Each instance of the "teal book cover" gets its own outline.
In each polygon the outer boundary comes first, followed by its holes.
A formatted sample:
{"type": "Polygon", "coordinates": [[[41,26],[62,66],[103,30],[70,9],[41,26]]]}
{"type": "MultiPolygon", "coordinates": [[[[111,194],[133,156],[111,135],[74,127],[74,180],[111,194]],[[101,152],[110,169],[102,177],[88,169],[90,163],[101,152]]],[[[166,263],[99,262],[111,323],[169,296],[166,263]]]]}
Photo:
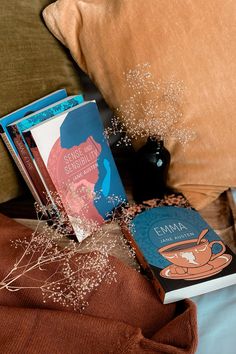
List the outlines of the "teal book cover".
{"type": "MultiPolygon", "coordinates": [[[[34,111],[30,112],[29,110],[26,116],[10,124],[8,124],[7,129],[10,135],[14,142],[16,138],[20,135],[20,139],[25,143],[25,141],[22,132],[27,130],[36,125],[54,116],[83,102],[83,95],[76,95],[78,96],[73,96],[65,98],[57,102],[55,102],[51,105],[43,108],[35,112],[34,111]]],[[[27,150],[28,148],[26,143],[26,145],[27,150]]]]}
{"type": "Polygon", "coordinates": [[[1,129],[0,133],[5,133],[7,136],[16,154],[18,155],[18,152],[15,146],[7,129],[7,126],[20,119],[32,113],[40,110],[50,105],[67,97],[67,93],[65,89],[61,89],[52,93],[33,102],[5,116],[0,119],[0,129],[1,129]]]}
{"type": "Polygon", "coordinates": [[[167,205],[160,202],[156,206],[148,208],[143,206],[138,208],[130,223],[128,230],[131,241],[143,266],[147,271],[151,277],[160,295],[163,302],[167,303],[198,295],[227,286],[232,285],[236,283],[236,260],[234,254],[200,215],[199,213],[186,204],[186,207],[175,205],[176,196],[169,196],[167,205]],[[172,199],[173,205],[170,204],[172,199]]]}

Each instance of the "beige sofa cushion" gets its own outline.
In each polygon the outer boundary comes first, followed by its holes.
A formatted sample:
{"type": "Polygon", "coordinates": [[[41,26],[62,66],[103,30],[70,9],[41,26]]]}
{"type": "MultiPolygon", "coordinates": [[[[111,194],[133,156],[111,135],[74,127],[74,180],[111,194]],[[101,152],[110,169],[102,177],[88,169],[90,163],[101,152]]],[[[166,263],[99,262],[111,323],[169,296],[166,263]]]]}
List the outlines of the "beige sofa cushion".
{"type": "MultiPolygon", "coordinates": [[[[236,87],[235,83],[236,71],[236,29],[235,22],[236,0],[144,0],[59,0],[44,10],[44,17],[49,28],[56,37],[70,49],[72,55],[83,70],[87,72],[94,81],[111,107],[117,108],[131,96],[130,87],[125,85],[124,73],[140,64],[150,63],[154,80],[158,82],[169,82],[173,77],[175,83],[184,82],[183,100],[176,105],[181,117],[175,125],[175,129],[188,129],[195,134],[195,139],[190,141],[185,147],[176,139],[170,139],[167,144],[172,156],[168,185],[183,192],[194,206],[199,209],[216,199],[218,195],[230,186],[236,186],[236,141],[235,137],[236,125],[235,115],[236,109],[236,87]]],[[[148,98],[143,89],[142,100],[148,98]]],[[[140,119],[144,118],[145,112],[140,111],[140,119]]]]}
{"type": "MultiPolygon", "coordinates": [[[[5,115],[20,107],[29,103],[55,90],[65,87],[70,94],[80,92],[80,85],[78,75],[73,63],[63,47],[51,35],[45,26],[41,18],[41,12],[44,7],[48,5],[51,1],[45,0],[38,0],[34,1],[30,0],[0,0],[0,80],[1,84],[0,97],[0,117],[5,115]]],[[[1,140],[0,142],[0,203],[15,197],[22,193],[25,186],[20,183],[17,171],[1,140]]]]}

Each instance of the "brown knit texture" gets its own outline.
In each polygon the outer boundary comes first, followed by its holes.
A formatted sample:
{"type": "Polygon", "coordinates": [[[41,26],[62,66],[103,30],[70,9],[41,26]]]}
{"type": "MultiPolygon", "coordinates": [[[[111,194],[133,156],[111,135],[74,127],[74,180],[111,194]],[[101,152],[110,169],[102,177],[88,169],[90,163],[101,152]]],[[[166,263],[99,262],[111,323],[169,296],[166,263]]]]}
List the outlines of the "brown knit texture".
{"type": "MultiPolygon", "coordinates": [[[[82,314],[71,310],[67,310],[53,303],[43,303],[40,290],[27,289],[14,292],[0,290],[0,319],[2,324],[0,334],[0,352],[5,354],[10,353],[54,353],[97,353],[101,354],[110,353],[132,353],[191,354],[195,352],[197,341],[196,310],[194,304],[189,300],[182,301],[175,304],[163,305],[158,298],[150,282],[137,272],[112,257],[110,261],[115,267],[117,274],[116,281],[109,285],[103,281],[97,290],[91,293],[88,298],[89,305],[82,314]]],[[[25,236],[30,237],[31,230],[0,214],[0,279],[9,272],[21,251],[10,246],[10,240],[25,236]]],[[[20,280],[22,286],[25,280],[20,280]]],[[[40,272],[36,275],[40,276],[40,272]]]]}

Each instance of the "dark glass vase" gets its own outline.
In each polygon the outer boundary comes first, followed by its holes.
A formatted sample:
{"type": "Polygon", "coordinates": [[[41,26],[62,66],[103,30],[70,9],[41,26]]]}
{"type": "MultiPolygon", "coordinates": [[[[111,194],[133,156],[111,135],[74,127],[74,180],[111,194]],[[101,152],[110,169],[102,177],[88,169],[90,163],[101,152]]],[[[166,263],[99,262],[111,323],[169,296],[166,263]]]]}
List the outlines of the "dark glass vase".
{"type": "Polygon", "coordinates": [[[140,203],[146,200],[157,198],[162,198],[167,191],[166,183],[168,170],[170,163],[170,155],[169,151],[165,148],[163,140],[160,140],[155,138],[149,137],[146,144],[134,154],[133,165],[133,195],[136,202],[140,203]]]}

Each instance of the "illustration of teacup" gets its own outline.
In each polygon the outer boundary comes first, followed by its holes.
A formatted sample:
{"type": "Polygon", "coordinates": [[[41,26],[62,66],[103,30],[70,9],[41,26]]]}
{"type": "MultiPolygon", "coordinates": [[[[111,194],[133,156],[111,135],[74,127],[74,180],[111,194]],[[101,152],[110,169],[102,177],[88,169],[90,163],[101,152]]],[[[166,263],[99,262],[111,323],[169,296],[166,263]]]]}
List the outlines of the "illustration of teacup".
{"type": "Polygon", "coordinates": [[[207,239],[203,238],[199,244],[198,242],[198,238],[195,239],[187,240],[174,243],[170,244],[159,249],[158,251],[162,256],[175,265],[181,267],[190,268],[199,267],[204,265],[213,260],[221,255],[226,251],[226,247],[222,241],[215,240],[210,242],[207,239]],[[222,250],[214,255],[212,252],[212,248],[214,244],[221,244],[222,250]]]}

